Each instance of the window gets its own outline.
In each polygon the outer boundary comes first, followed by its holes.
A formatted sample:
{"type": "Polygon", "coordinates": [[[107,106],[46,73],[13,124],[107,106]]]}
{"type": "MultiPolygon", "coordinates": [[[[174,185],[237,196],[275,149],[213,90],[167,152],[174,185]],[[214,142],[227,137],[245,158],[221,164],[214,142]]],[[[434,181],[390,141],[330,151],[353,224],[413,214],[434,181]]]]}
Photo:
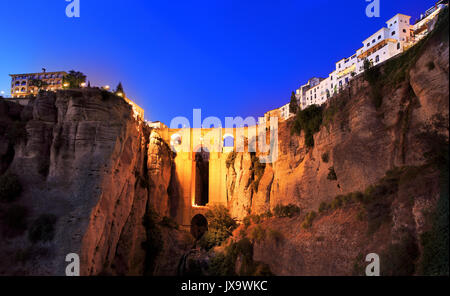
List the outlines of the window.
{"type": "Polygon", "coordinates": [[[378,40],[380,40],[382,36],[380,34],[378,37],[378,40]]]}
{"type": "Polygon", "coordinates": [[[396,33],[394,30],[391,35],[394,36],[396,33]]]}
{"type": "Polygon", "coordinates": [[[403,29],[403,32],[406,33],[407,32],[406,29],[403,29]]]}
{"type": "Polygon", "coordinates": [[[373,38],[372,43],[375,43],[377,41],[374,39],[373,38]]]}
{"type": "Polygon", "coordinates": [[[379,56],[380,55],[377,55],[375,61],[376,62],[378,63],[380,59],[379,56]]]}
{"type": "Polygon", "coordinates": [[[399,51],[400,47],[400,43],[397,44],[397,48],[399,51]]]}
{"type": "Polygon", "coordinates": [[[367,47],[371,46],[370,45],[370,43],[367,43],[367,47]]]}

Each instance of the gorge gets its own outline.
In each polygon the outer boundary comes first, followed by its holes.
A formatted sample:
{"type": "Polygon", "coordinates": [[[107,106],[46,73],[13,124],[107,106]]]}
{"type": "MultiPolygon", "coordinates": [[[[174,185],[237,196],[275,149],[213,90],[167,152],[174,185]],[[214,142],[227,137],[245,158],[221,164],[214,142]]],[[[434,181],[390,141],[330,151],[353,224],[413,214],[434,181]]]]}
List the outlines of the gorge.
{"type": "Polygon", "coordinates": [[[313,145],[305,144],[305,129],[295,131],[298,118],[278,122],[278,161],[262,165],[258,160],[260,153],[224,151],[208,153],[194,146],[192,152],[175,152],[171,150],[173,136],[180,131],[151,128],[144,122],[133,117],[132,109],[122,98],[95,88],[40,93],[25,106],[0,99],[0,172],[3,182],[9,186],[13,179],[20,184],[17,196],[7,196],[0,203],[0,275],[65,275],[65,255],[72,253],[80,254],[82,275],[165,275],[208,274],[212,259],[228,252],[226,248],[248,237],[250,252],[237,254],[231,262],[237,275],[260,275],[268,271],[276,275],[361,275],[365,254],[378,253],[382,259],[382,274],[390,275],[448,274],[448,156],[449,61],[448,13],[446,21],[415,47],[375,69],[376,83],[364,74],[354,78],[348,88],[329,100],[320,112],[320,126],[313,136],[313,145]],[[208,251],[198,248],[196,242],[208,228],[207,211],[218,205],[224,206],[239,225],[225,243],[208,251]],[[279,205],[299,208],[295,215],[272,215],[279,205]],[[447,266],[442,266],[442,246],[447,247],[447,266]],[[258,263],[252,272],[248,267],[249,261],[258,263]],[[447,226],[439,224],[443,215],[447,217],[447,226]]]}

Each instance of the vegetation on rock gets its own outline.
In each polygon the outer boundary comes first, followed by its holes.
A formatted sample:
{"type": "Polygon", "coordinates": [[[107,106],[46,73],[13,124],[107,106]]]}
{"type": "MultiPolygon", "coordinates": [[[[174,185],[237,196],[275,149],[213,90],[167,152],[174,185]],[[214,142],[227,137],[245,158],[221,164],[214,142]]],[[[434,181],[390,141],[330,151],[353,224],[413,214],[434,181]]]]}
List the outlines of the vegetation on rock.
{"type": "Polygon", "coordinates": [[[226,239],[232,235],[233,230],[237,228],[237,224],[235,220],[231,217],[227,208],[221,205],[219,206],[215,206],[208,210],[205,215],[208,221],[208,229],[200,239],[198,244],[204,249],[208,250],[215,246],[222,244],[226,239]]]}
{"type": "Polygon", "coordinates": [[[322,124],[322,108],[316,105],[312,105],[302,110],[298,111],[291,132],[299,134],[302,130],[304,133],[305,143],[306,147],[314,147],[314,134],[318,132],[322,124]]]}
{"type": "Polygon", "coordinates": [[[274,207],[274,216],[279,218],[284,217],[292,218],[300,213],[300,208],[297,206],[292,204],[284,205],[279,204],[274,207]]]}
{"type": "Polygon", "coordinates": [[[86,82],[86,75],[85,75],[81,72],[70,70],[68,74],[63,77],[63,84],[69,83],[68,88],[80,88],[82,83],[86,82]]]}

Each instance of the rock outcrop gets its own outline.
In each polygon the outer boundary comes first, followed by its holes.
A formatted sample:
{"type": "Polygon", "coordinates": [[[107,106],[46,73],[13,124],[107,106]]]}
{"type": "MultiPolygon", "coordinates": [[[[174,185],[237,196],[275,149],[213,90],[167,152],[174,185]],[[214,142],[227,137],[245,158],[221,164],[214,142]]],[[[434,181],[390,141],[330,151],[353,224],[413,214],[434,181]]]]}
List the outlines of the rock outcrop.
{"type": "MultiPolygon", "coordinates": [[[[88,89],[76,91],[60,91],[56,93],[42,93],[31,99],[26,108],[14,103],[0,101],[0,110],[4,116],[1,150],[2,172],[18,175],[24,189],[17,203],[29,209],[27,223],[30,228],[41,214],[51,214],[57,217],[54,238],[51,242],[28,243],[26,235],[5,239],[1,245],[2,255],[1,273],[36,274],[65,274],[65,256],[69,253],[75,253],[81,256],[81,274],[92,275],[102,273],[136,275],[143,274],[146,253],[141,244],[147,239],[142,219],[151,205],[163,214],[168,209],[163,204],[170,177],[171,163],[170,152],[153,132],[149,138],[150,131],[143,122],[135,120],[130,106],[120,98],[96,89],[88,89]],[[15,262],[17,253],[27,253],[27,262],[15,262]]],[[[7,211],[8,205],[4,205],[2,210],[7,211]]]]}
{"type": "Polygon", "coordinates": [[[432,121],[437,115],[448,119],[448,74],[449,70],[448,53],[448,43],[435,38],[429,42],[407,74],[408,78],[392,87],[383,88],[383,104],[378,108],[374,105],[369,83],[362,76],[356,77],[342,93],[328,102],[325,113],[334,109],[334,116],[323,119],[324,123],[319,132],[314,135],[314,148],[306,148],[303,132],[299,135],[291,133],[294,118],[280,123],[278,131],[279,147],[279,156],[277,162],[266,166],[263,177],[259,181],[257,190],[250,185],[255,181],[250,153],[238,153],[228,170],[227,181],[229,204],[232,215],[241,219],[250,213],[257,214],[263,213],[279,204],[296,204],[304,211],[316,210],[321,202],[329,202],[337,195],[363,190],[384,176],[385,172],[395,167],[424,164],[424,144],[417,136],[423,125],[432,121]],[[328,180],[330,169],[334,170],[338,180],[328,180]],[[430,70],[427,65],[431,63],[437,66],[430,70]]]}
{"type": "MultiPolygon", "coordinates": [[[[280,122],[278,131],[279,149],[278,159],[275,163],[262,165],[258,162],[259,153],[230,153],[227,160],[226,187],[229,211],[239,222],[249,215],[266,214],[277,206],[291,204],[300,208],[300,215],[293,218],[266,218],[260,225],[270,233],[266,239],[252,240],[252,258],[267,273],[267,265],[276,275],[340,275],[359,274],[362,253],[377,252],[388,257],[408,249],[407,265],[415,264],[423,255],[422,237],[431,227],[427,213],[435,211],[441,191],[438,171],[426,165],[429,143],[420,136],[422,129],[431,122],[439,119],[445,131],[442,135],[448,139],[449,78],[448,37],[432,36],[419,50],[411,49],[407,68],[402,57],[398,58],[398,69],[406,69],[403,79],[389,74],[393,67],[386,64],[379,68],[386,81],[397,79],[383,86],[377,98],[382,104],[374,104],[374,88],[363,76],[355,77],[348,88],[329,100],[323,114],[323,124],[314,136],[314,147],[305,146],[304,134],[290,133],[295,119],[280,122]],[[337,196],[374,190],[370,186],[382,180],[386,173],[399,167],[410,168],[396,177],[395,190],[385,186],[377,195],[384,197],[374,204],[350,203],[321,213],[310,226],[303,227],[307,214],[335,201],[337,196]],[[368,236],[369,222],[361,216],[362,209],[374,215],[373,220],[384,218],[368,236]],[[417,168],[423,169],[419,178],[417,168]]],[[[186,230],[177,228],[170,217],[175,217],[185,203],[179,192],[180,181],[176,176],[175,156],[162,136],[134,117],[131,106],[118,96],[95,88],[51,92],[42,92],[25,106],[0,99],[0,176],[12,191],[19,192],[17,182],[23,186],[19,196],[3,194],[0,204],[0,275],[65,275],[67,253],[77,253],[81,259],[81,274],[86,275],[172,275],[198,272],[195,262],[185,262],[198,257],[204,270],[212,255],[199,250],[190,250],[194,243],[186,230]]],[[[242,225],[229,242],[242,236],[242,225]]],[[[256,226],[252,225],[244,231],[249,235],[256,226]]],[[[202,180],[202,191],[207,180],[202,180]]]]}

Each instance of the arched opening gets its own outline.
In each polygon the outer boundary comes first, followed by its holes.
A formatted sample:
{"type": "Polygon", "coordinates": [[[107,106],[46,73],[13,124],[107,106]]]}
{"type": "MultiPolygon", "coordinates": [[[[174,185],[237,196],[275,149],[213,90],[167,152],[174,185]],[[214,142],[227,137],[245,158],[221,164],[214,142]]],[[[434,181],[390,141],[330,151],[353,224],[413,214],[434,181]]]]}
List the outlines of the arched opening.
{"type": "Polygon", "coordinates": [[[201,147],[198,149],[194,150],[195,168],[195,197],[194,204],[198,206],[204,206],[208,204],[209,200],[209,152],[205,147],[201,147]]]}
{"type": "Polygon", "coordinates": [[[190,231],[192,235],[195,239],[200,239],[203,235],[208,229],[208,225],[207,220],[203,215],[199,214],[197,214],[192,218],[191,223],[191,227],[190,231]]]}
{"type": "Polygon", "coordinates": [[[234,139],[233,135],[229,134],[225,134],[223,138],[224,138],[223,148],[224,147],[234,147],[234,139]]]}

